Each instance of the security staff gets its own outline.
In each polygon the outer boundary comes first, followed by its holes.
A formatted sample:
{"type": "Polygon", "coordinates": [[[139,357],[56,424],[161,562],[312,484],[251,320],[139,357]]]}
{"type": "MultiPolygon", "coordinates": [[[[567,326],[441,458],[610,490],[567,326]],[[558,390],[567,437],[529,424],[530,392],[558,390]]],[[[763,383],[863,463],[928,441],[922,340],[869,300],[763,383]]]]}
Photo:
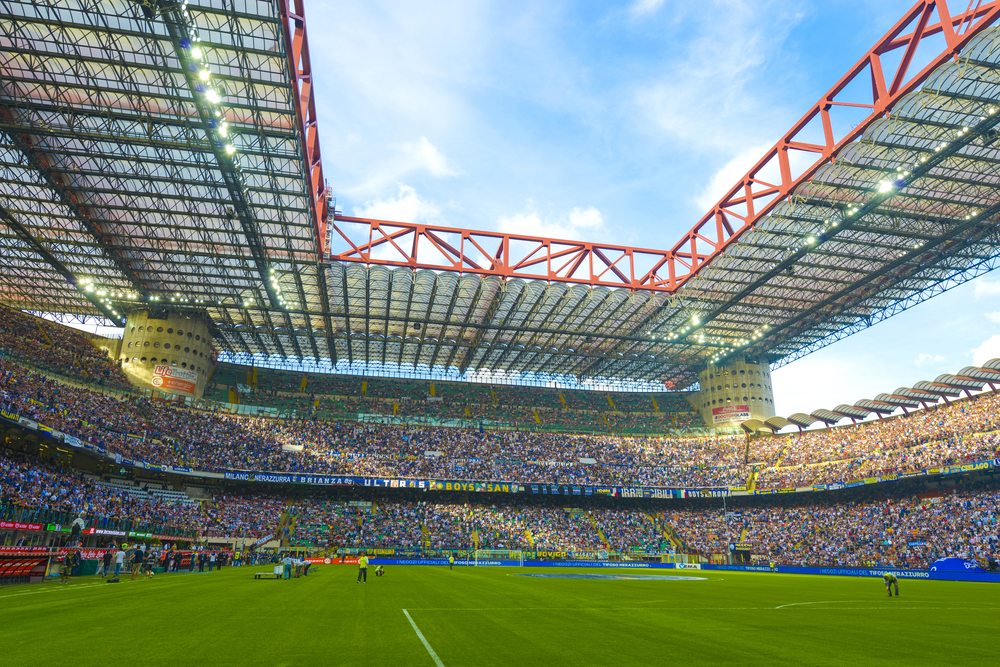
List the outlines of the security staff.
{"type": "Polygon", "coordinates": [[[367,573],[368,559],[365,553],[363,552],[359,557],[358,562],[359,566],[358,583],[366,583],[367,577],[367,573]]]}

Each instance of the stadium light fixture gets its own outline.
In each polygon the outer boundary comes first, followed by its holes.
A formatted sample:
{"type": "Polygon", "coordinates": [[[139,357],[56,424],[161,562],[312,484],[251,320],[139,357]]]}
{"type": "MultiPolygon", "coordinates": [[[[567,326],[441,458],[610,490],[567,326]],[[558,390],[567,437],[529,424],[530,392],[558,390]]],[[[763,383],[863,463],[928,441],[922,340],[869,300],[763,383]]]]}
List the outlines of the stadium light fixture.
{"type": "MultiPolygon", "coordinates": [[[[212,103],[217,104],[221,102],[221,98],[217,91],[213,89],[208,89],[205,94],[206,99],[212,103]]],[[[221,113],[219,115],[221,118],[221,113]]]]}

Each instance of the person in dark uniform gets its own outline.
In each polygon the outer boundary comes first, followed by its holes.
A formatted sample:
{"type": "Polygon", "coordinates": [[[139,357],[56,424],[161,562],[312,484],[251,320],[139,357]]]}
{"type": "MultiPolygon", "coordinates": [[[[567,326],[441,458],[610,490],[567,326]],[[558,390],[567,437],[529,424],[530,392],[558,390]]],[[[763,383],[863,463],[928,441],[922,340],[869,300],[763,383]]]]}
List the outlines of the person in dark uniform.
{"type": "Polygon", "coordinates": [[[141,549],[135,548],[132,554],[132,571],[131,580],[135,580],[139,575],[142,572],[145,555],[141,549]]]}
{"type": "Polygon", "coordinates": [[[110,572],[114,548],[113,546],[106,547],[101,564],[96,574],[98,576],[107,576],[110,572]]]}
{"type": "Polygon", "coordinates": [[[70,536],[68,539],[68,546],[76,546],[82,542],[80,536],[85,525],[85,523],[82,512],[71,524],[71,529],[70,536]]]}

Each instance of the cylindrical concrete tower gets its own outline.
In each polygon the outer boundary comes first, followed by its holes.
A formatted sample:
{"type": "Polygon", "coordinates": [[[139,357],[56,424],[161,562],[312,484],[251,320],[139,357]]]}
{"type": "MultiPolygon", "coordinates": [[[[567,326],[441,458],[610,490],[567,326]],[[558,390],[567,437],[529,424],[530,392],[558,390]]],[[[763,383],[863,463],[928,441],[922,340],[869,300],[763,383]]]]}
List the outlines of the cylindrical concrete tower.
{"type": "Polygon", "coordinates": [[[764,360],[751,357],[735,357],[725,360],[721,365],[710,365],[700,373],[699,409],[704,423],[711,428],[731,428],[750,418],[763,420],[775,415],[772,387],[768,363],[764,360]]]}
{"type": "Polygon", "coordinates": [[[194,400],[202,397],[206,383],[214,367],[209,328],[200,315],[164,309],[133,311],[128,316],[120,353],[123,371],[133,385],[148,390],[156,390],[168,395],[185,397],[194,400]]]}

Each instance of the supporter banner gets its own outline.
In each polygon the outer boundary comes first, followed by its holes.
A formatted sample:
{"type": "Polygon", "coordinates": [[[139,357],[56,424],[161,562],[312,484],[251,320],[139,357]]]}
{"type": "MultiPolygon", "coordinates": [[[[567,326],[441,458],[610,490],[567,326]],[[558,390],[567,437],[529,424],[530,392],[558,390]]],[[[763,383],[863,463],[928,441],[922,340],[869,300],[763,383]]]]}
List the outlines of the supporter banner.
{"type": "Polygon", "coordinates": [[[742,422],[750,419],[750,407],[747,405],[738,405],[734,406],[725,406],[712,409],[713,422],[716,424],[730,422],[742,422]]]}
{"type": "Polygon", "coordinates": [[[157,390],[183,394],[190,396],[195,396],[198,375],[195,371],[180,369],[165,365],[155,365],[150,385],[157,390]]]}
{"type": "Polygon", "coordinates": [[[725,488],[681,489],[632,487],[618,487],[614,496],[628,498],[650,498],[654,499],[726,497],[732,495],[732,490],[725,488]]]}
{"type": "Polygon", "coordinates": [[[273,533],[259,539],[253,543],[253,547],[258,547],[263,544],[274,539],[273,533]]]}
{"type": "Polygon", "coordinates": [[[0,410],[0,418],[7,420],[12,422],[19,423],[21,417],[16,413],[11,412],[7,410],[0,410]]]}
{"type": "Polygon", "coordinates": [[[38,425],[38,430],[47,434],[51,438],[58,441],[62,441],[63,437],[63,433],[43,424],[39,423],[38,425]]]}
{"type": "MultiPolygon", "coordinates": [[[[493,492],[516,493],[523,488],[519,485],[514,483],[469,482],[429,481],[431,490],[444,490],[484,492],[493,492]]],[[[401,487],[404,480],[399,480],[401,487]]],[[[406,480],[411,482],[414,480],[406,480]]]]}
{"type": "Polygon", "coordinates": [[[18,522],[0,521],[0,529],[35,531],[41,531],[45,530],[45,526],[41,524],[28,523],[18,522]]]}

